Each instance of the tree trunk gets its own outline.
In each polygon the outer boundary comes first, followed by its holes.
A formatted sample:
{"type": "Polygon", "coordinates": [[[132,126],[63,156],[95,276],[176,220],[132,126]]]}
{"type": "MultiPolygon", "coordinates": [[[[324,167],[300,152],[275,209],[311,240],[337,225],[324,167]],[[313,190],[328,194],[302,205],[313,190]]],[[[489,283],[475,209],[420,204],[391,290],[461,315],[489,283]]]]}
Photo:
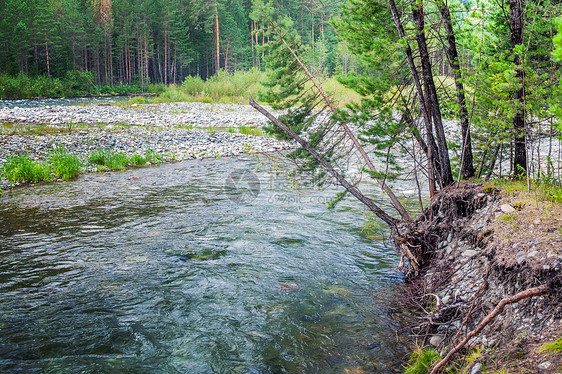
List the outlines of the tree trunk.
{"type": "Polygon", "coordinates": [[[215,73],[219,74],[218,73],[220,69],[220,33],[219,28],[218,9],[215,3],[215,22],[216,42],[216,60],[215,73]]]}
{"type": "Polygon", "coordinates": [[[514,138],[514,159],[513,170],[515,176],[523,176],[527,168],[527,156],[525,140],[525,133],[526,129],[525,122],[525,99],[524,72],[521,66],[521,56],[514,50],[523,43],[523,19],[522,0],[510,0],[511,32],[511,42],[513,51],[515,54],[514,59],[514,63],[517,69],[516,74],[517,81],[520,86],[516,90],[513,97],[517,110],[513,120],[514,138]]]}
{"type": "Polygon", "coordinates": [[[449,9],[443,0],[439,0],[437,4],[440,11],[447,35],[448,46],[446,52],[452,71],[455,82],[457,96],[457,100],[459,105],[459,115],[461,124],[462,144],[462,155],[461,174],[465,180],[474,176],[475,172],[473,164],[473,159],[470,130],[469,119],[464,90],[464,86],[462,82],[462,76],[460,68],[457,47],[449,9]]]}
{"type": "Polygon", "coordinates": [[[249,104],[269,119],[273,123],[281,129],[288,135],[295,140],[319,162],[344,188],[364,204],[382,220],[389,225],[392,229],[396,229],[397,220],[395,219],[380,208],[375,202],[364,195],[361,192],[358,188],[347,181],[342,175],[337,172],[327,160],[312,147],[310,143],[309,143],[268,112],[253,100],[252,96],[250,96],[249,104]]]}
{"type": "Polygon", "coordinates": [[[168,39],[167,26],[164,31],[164,84],[167,85],[168,83],[168,39]]]}
{"type": "Polygon", "coordinates": [[[49,51],[47,35],[47,34],[46,30],[44,33],[45,39],[46,61],[48,77],[50,78],[50,64],[49,51]]]}
{"type": "Polygon", "coordinates": [[[442,187],[452,184],[453,180],[447,146],[437,94],[434,82],[429,53],[424,30],[425,26],[423,2],[420,0],[412,0],[412,11],[414,23],[416,24],[416,38],[420,55],[423,77],[428,89],[428,97],[431,107],[431,114],[437,140],[439,156],[440,172],[442,183],[442,187]]]}
{"type": "MultiPolygon", "coordinates": [[[[400,39],[404,41],[404,47],[407,60],[415,87],[419,105],[423,116],[426,127],[426,141],[429,145],[432,143],[433,137],[431,129],[431,120],[425,104],[425,100],[422,88],[420,82],[420,78],[414,62],[412,50],[405,36],[405,32],[394,0],[388,0],[389,5],[393,18],[394,23],[400,39]]],[[[434,175],[435,165],[435,154],[431,151],[431,147],[428,147],[428,178],[430,194],[432,197],[435,192],[435,179],[434,175]]]]}

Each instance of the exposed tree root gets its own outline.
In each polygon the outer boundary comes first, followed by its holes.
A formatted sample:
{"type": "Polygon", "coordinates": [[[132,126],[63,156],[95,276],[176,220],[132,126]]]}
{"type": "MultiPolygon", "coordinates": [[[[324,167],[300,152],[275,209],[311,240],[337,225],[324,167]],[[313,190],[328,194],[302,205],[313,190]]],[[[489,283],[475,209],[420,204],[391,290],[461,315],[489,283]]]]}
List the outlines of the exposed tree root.
{"type": "Polygon", "coordinates": [[[431,374],[438,374],[446,365],[454,354],[464,347],[470,340],[472,338],[482,331],[494,318],[502,312],[506,305],[518,302],[522,300],[530,297],[543,295],[547,293],[549,289],[548,285],[542,285],[537,287],[531,288],[501,300],[498,304],[479,324],[475,329],[468,333],[464,339],[458,344],[439,362],[432,368],[431,374]]]}

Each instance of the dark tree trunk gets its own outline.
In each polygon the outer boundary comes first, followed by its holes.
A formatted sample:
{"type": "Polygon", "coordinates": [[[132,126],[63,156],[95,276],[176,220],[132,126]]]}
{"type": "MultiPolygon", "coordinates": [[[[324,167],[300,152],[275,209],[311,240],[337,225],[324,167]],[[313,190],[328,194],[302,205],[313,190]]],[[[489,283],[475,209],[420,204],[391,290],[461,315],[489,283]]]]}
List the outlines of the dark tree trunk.
{"type": "Polygon", "coordinates": [[[431,114],[437,139],[442,186],[446,186],[452,184],[453,180],[447,146],[437,94],[433,78],[433,74],[424,29],[425,25],[423,3],[418,0],[412,0],[412,11],[413,19],[417,29],[416,36],[421,62],[423,78],[428,90],[428,97],[431,107],[431,114]]]}
{"type": "Polygon", "coordinates": [[[513,99],[518,110],[513,119],[514,137],[514,161],[513,168],[515,176],[520,176],[524,174],[527,169],[527,157],[525,137],[526,126],[525,125],[525,99],[524,72],[521,66],[521,56],[515,52],[516,47],[523,44],[523,19],[522,0],[510,0],[511,30],[511,41],[512,47],[515,53],[514,60],[516,67],[516,76],[519,86],[514,94],[513,99]]]}
{"type": "Polygon", "coordinates": [[[447,40],[448,44],[446,52],[455,82],[457,96],[457,100],[459,105],[459,115],[461,124],[462,142],[462,154],[461,175],[466,179],[473,177],[475,173],[475,168],[474,170],[469,120],[464,91],[464,87],[462,81],[462,76],[459,63],[459,60],[454,31],[452,25],[450,12],[448,7],[443,0],[439,0],[437,4],[441,13],[447,35],[447,40]]]}
{"type": "MultiPolygon", "coordinates": [[[[431,119],[425,105],[425,100],[422,88],[420,82],[420,78],[414,62],[412,50],[405,37],[405,32],[394,0],[388,0],[389,5],[393,18],[394,23],[400,38],[405,41],[405,53],[415,87],[418,100],[426,126],[426,132],[427,144],[432,144],[434,141],[431,129],[431,119]]],[[[431,146],[427,148],[428,164],[428,176],[430,195],[433,196],[435,191],[435,182],[434,171],[436,167],[435,159],[436,153],[432,152],[432,148],[431,146]]]]}

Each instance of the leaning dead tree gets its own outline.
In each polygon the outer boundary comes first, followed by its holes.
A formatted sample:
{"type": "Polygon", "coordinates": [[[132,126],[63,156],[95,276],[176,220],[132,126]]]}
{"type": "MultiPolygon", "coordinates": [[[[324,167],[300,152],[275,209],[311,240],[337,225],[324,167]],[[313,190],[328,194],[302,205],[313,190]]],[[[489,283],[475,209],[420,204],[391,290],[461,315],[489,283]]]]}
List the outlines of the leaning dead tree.
{"type": "MultiPolygon", "coordinates": [[[[301,148],[289,154],[289,158],[296,162],[302,169],[310,171],[325,170],[315,175],[326,175],[332,177],[350,193],[365,204],[365,199],[358,197],[357,181],[350,180],[349,165],[353,163],[377,181],[404,223],[412,222],[407,211],[387,184],[387,171],[378,171],[359,138],[360,129],[349,125],[346,114],[338,110],[330,97],[324,90],[318,79],[313,75],[301,58],[303,51],[302,45],[290,19],[277,17],[271,5],[258,1],[254,5],[253,18],[265,26],[270,40],[266,47],[268,67],[273,71],[266,86],[270,88],[265,97],[265,101],[271,103],[274,108],[290,108],[287,114],[277,118],[251,99],[250,104],[268,118],[275,128],[273,132],[282,138],[295,140],[301,148]]],[[[444,187],[453,182],[447,146],[426,39],[423,2],[412,1],[409,8],[412,19],[416,25],[415,35],[418,52],[416,57],[402,25],[402,17],[393,0],[388,0],[388,9],[394,19],[398,40],[402,42],[410,72],[410,80],[413,84],[422,121],[416,119],[416,109],[409,109],[408,103],[400,121],[412,128],[412,133],[428,160],[427,171],[431,196],[435,190],[435,182],[444,187]],[[424,140],[418,128],[423,123],[424,140]]],[[[389,220],[390,214],[368,203],[368,207],[391,227],[396,226],[397,219],[389,220]]],[[[401,87],[395,99],[406,103],[410,100],[401,87]]],[[[391,153],[388,146],[387,157],[391,153]]]]}

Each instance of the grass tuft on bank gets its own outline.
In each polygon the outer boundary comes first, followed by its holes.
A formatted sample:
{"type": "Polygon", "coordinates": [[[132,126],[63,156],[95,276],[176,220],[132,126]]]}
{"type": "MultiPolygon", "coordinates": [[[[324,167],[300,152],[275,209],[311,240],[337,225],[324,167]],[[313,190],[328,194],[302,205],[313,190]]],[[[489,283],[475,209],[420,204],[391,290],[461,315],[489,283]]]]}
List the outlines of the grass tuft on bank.
{"type": "Polygon", "coordinates": [[[41,181],[46,181],[51,179],[51,173],[47,164],[39,162],[30,158],[28,155],[17,155],[9,158],[2,166],[0,173],[6,179],[13,183],[26,183],[31,182],[35,183],[41,181]]]}
{"type": "Polygon", "coordinates": [[[59,148],[52,153],[48,161],[48,166],[50,170],[57,178],[65,180],[71,179],[79,174],[83,165],[82,163],[76,155],[70,154],[65,150],[63,148],[59,148]]]}
{"type": "Polygon", "coordinates": [[[427,374],[432,366],[434,364],[441,360],[441,355],[436,351],[430,348],[423,349],[419,348],[412,352],[410,359],[404,371],[404,374],[427,374]]]}
{"type": "MultiPolygon", "coordinates": [[[[55,149],[45,160],[35,159],[26,154],[17,155],[9,157],[0,167],[0,178],[6,179],[13,184],[20,184],[44,182],[49,182],[56,179],[69,180],[74,178],[81,173],[85,165],[79,157],[62,148],[55,149]]],[[[140,167],[150,164],[154,164],[162,162],[162,157],[149,149],[144,154],[136,153],[130,156],[123,152],[117,152],[113,150],[98,149],[92,152],[87,158],[88,163],[96,166],[99,171],[114,170],[124,170],[131,167],[140,167]]]]}
{"type": "Polygon", "coordinates": [[[147,150],[144,155],[136,153],[130,156],[129,156],[124,152],[117,152],[113,150],[99,149],[92,152],[88,157],[89,162],[96,165],[100,171],[109,170],[124,170],[128,167],[138,167],[146,165],[148,163],[152,164],[161,162],[161,157],[151,150],[147,150]]]}

